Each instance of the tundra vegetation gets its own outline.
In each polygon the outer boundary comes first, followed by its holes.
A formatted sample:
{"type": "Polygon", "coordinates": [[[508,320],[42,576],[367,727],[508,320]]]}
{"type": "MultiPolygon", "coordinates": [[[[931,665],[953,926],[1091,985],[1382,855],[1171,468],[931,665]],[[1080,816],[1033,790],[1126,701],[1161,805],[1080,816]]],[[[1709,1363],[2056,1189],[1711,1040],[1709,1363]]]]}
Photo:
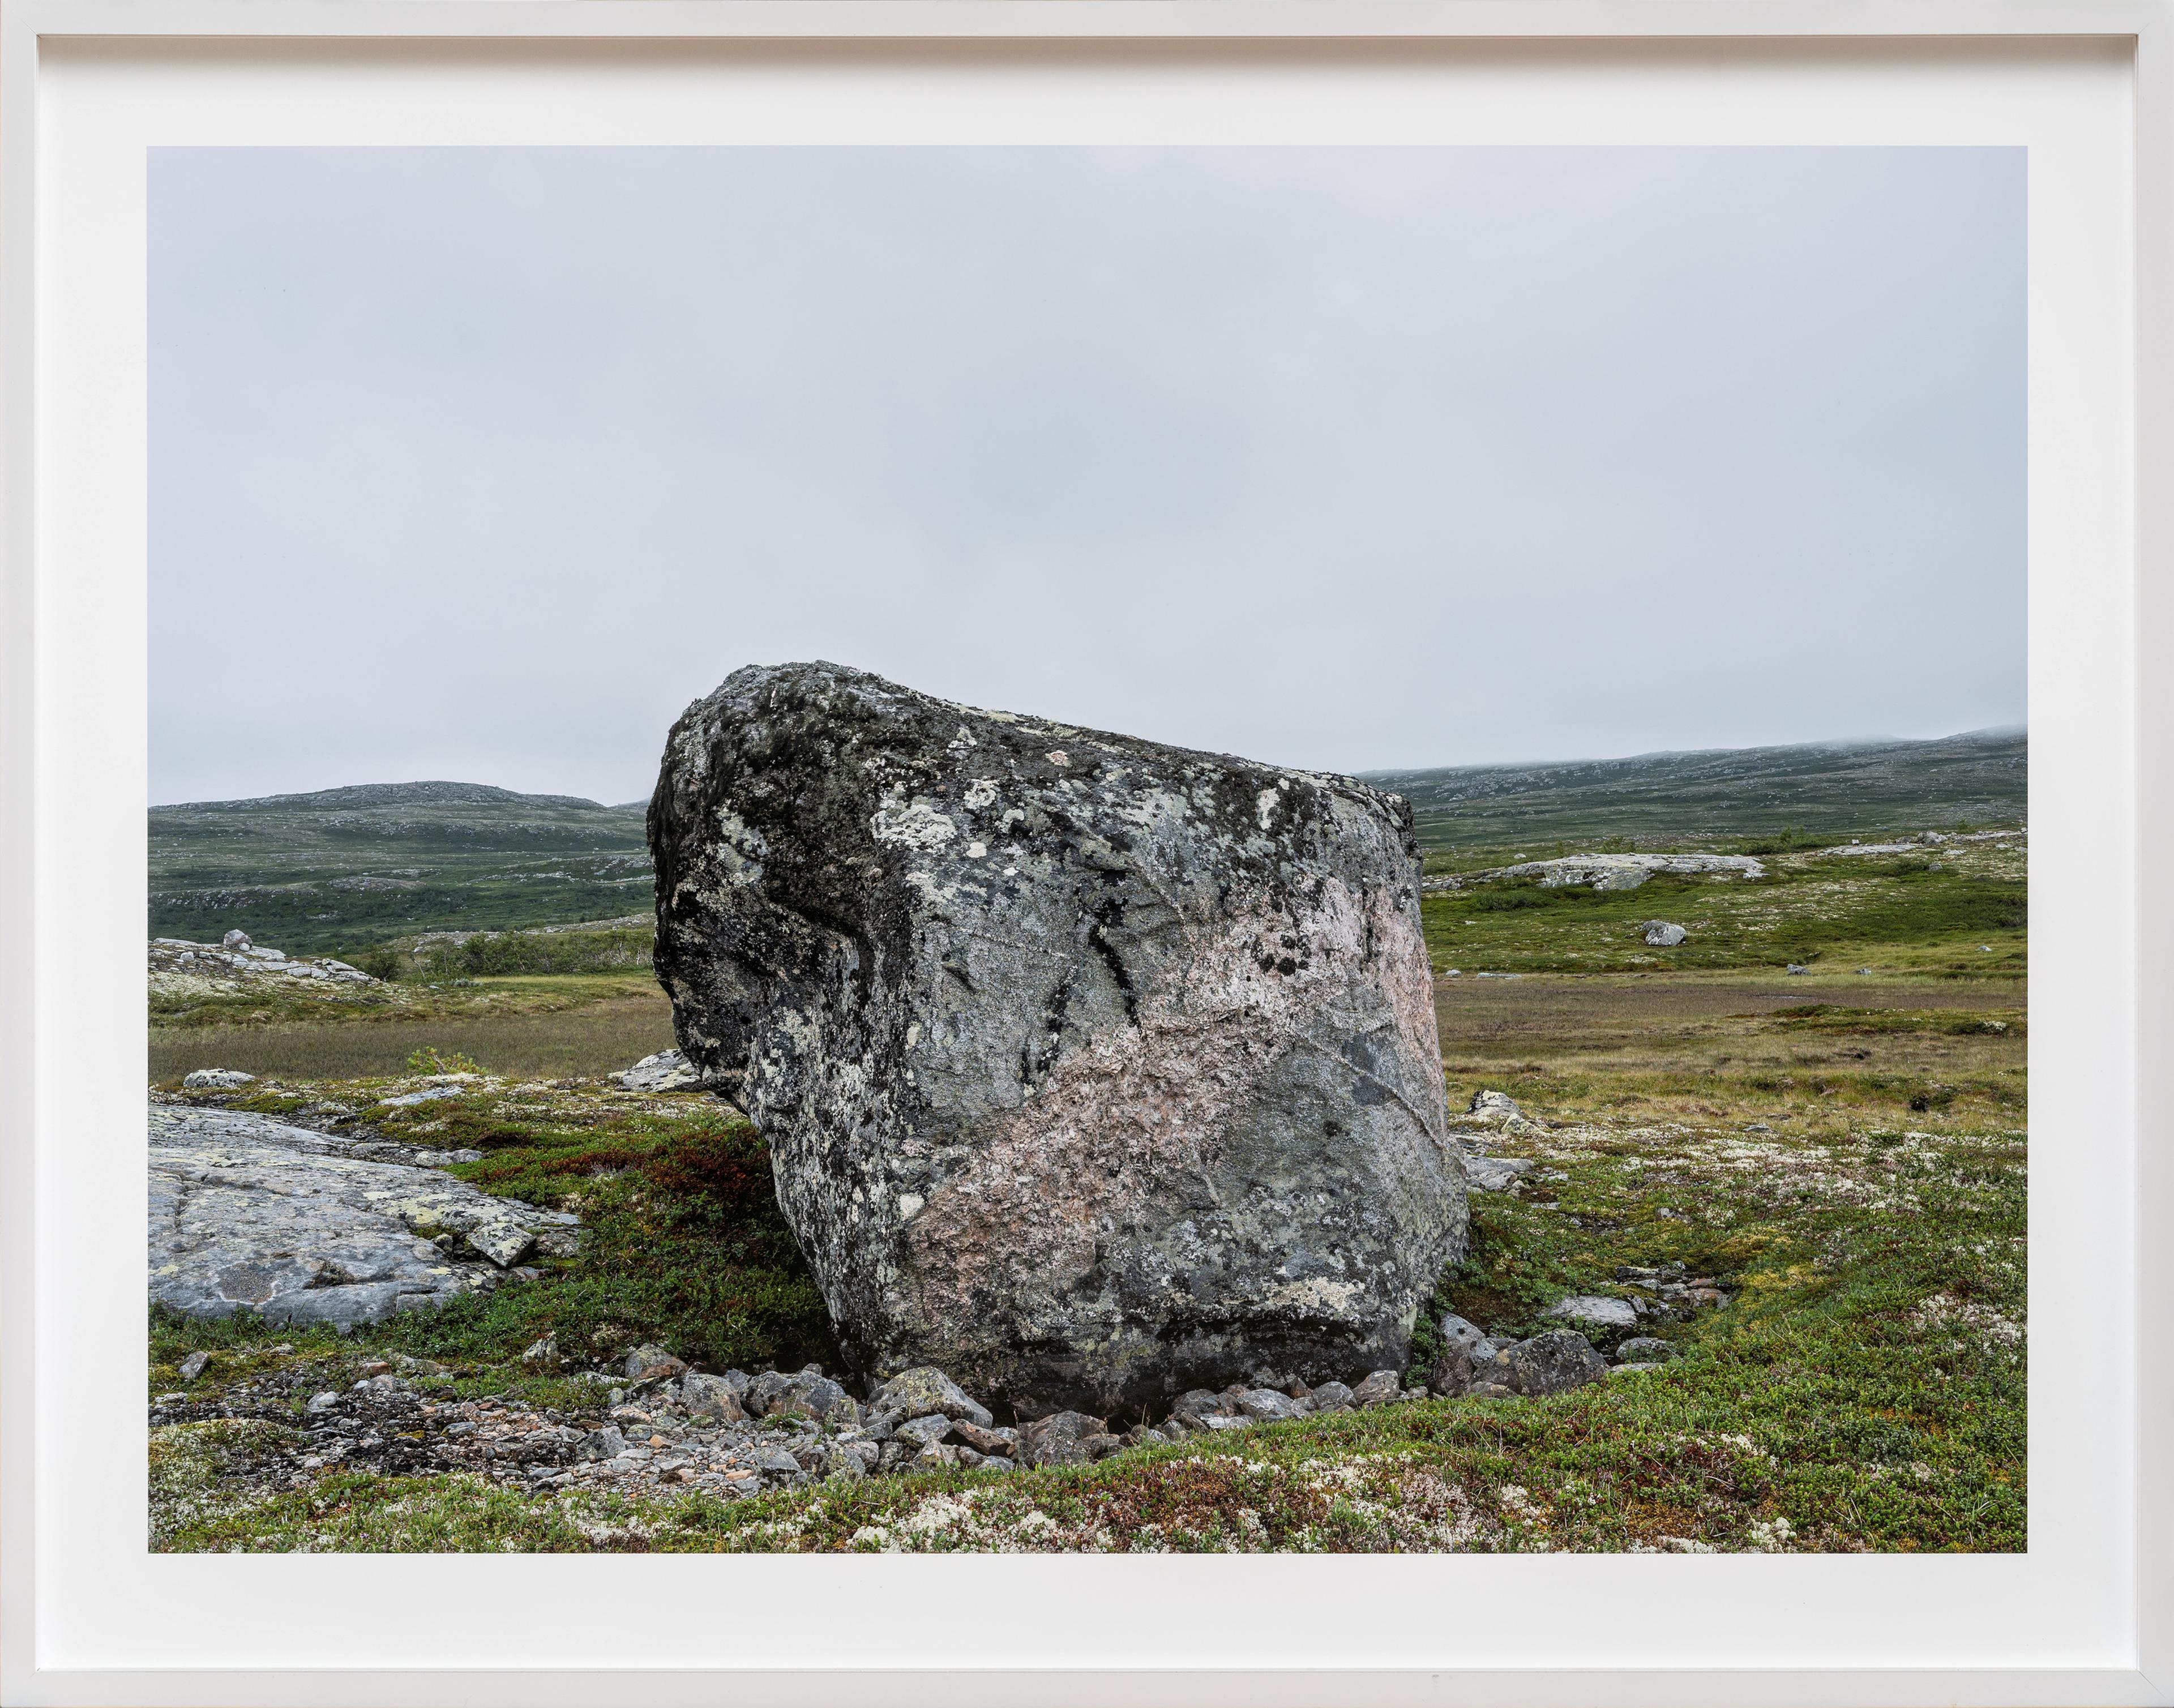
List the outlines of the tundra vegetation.
{"type": "MultiPolygon", "coordinates": [[[[154,1314],[150,1337],[153,1543],[176,1550],[2020,1550],[2025,1544],[2025,965],[2020,842],[1948,843],[1891,857],[1828,855],[1767,844],[1764,878],[1655,878],[1632,891],[1554,890],[1515,878],[1430,892],[1424,902],[1451,1108],[1486,1088],[1510,1092],[1532,1120],[1490,1145],[1535,1165],[1502,1190],[1473,1196],[1469,1253],[1441,1276],[1409,1380],[1423,1382],[1443,1313],[1508,1336],[1556,1326],[1542,1314],[1566,1296],[1630,1297],[1634,1271],[1714,1277],[1727,1302],[1640,1327],[1678,1355],[1548,1398],[1426,1398],[1139,1446],[1095,1463],[1007,1475],[959,1468],[805,1484],[735,1501],[706,1490],[531,1489],[488,1467],[426,1473],[378,1462],[301,1467],[307,1399],[397,1359],[431,1406],[489,1418],[527,1406],[592,1427],[607,1417],[606,1372],[641,1344],[662,1345],[699,1368],[840,1366],[820,1301],[774,1202],[762,1136],[706,1094],[635,1095],[603,1076],[669,1041],[669,1011],[640,969],[533,970],[526,943],[440,959],[418,938],[378,997],[215,1020],[154,1014],[154,1094],[312,1122],[348,1111],[389,1138],[482,1154],[452,1171],[490,1192],[577,1211],[589,1232],[575,1254],[539,1261],[537,1279],[338,1337],[238,1318],[208,1323],[154,1314]],[[483,1070],[452,1096],[401,1107],[381,1102],[463,1054],[483,1070]],[[185,1092],[180,1074],[213,1065],[259,1073],[237,1090],[185,1092]],[[1634,927],[1658,916],[1687,927],[1682,946],[1649,949],[1634,927]],[[548,1338],[556,1359],[522,1357],[548,1338]]],[[[1482,872],[1558,851],[1529,841],[1435,857],[1432,876],[1482,872]]]]}

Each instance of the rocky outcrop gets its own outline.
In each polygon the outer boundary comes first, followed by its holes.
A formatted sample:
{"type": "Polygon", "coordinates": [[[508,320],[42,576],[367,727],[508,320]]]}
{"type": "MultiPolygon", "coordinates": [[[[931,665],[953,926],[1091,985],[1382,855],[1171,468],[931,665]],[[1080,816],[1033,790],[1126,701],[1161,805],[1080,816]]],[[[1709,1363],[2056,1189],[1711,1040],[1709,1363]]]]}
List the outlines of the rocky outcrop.
{"type": "Polygon", "coordinates": [[[659,900],[657,961],[684,1055],[760,1125],[772,1147],[779,1198],[820,1284],[844,1348],[868,1376],[932,1364],[1025,1415],[1065,1407],[1100,1417],[1243,1370],[1263,1386],[1352,1379],[1404,1361],[1416,1308],[1465,1236],[1462,1159],[1448,1138],[1409,808],[1363,785],[949,704],[855,671],[819,663],[738,671],[672,731],[649,820],[659,900]]]}
{"type": "Polygon", "coordinates": [[[695,1090],[701,1089],[702,1075],[677,1048],[649,1055],[618,1076],[619,1083],[628,1090],[649,1093],[695,1090]]]}
{"type": "Polygon", "coordinates": [[[1537,879],[1543,888],[1585,884],[1601,891],[1628,890],[1641,887],[1654,874],[1740,876],[1751,880],[1765,876],[1765,864],[1755,857],[1687,853],[1581,854],[1521,863],[1479,872],[1428,878],[1425,886],[1429,890],[1453,890],[1479,884],[1507,879],[1537,879]]]}
{"type": "Polygon", "coordinates": [[[149,972],[154,993],[173,985],[243,986],[268,980],[315,984],[376,985],[379,981],[347,963],[329,958],[290,958],[277,949],[254,946],[245,933],[229,932],[222,945],[210,945],[173,938],[152,939],[148,946],[149,972]]]}
{"type": "Polygon", "coordinates": [[[538,1249],[571,1251],[576,1218],[491,1195],[430,1168],[365,1159],[340,1139],[249,1113],[154,1106],[149,1111],[149,1297],[192,1316],[223,1317],[245,1308],[274,1321],[350,1327],[401,1311],[430,1307],[496,1284],[538,1249]]]}

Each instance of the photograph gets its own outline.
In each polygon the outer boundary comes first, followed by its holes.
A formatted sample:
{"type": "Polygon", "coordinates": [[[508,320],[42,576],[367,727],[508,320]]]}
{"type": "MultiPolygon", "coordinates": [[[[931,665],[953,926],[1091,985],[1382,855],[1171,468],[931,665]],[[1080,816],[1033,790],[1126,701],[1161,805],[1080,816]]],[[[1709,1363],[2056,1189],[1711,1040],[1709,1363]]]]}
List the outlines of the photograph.
{"type": "Polygon", "coordinates": [[[2023,147],[831,146],[154,147],[149,151],[148,1512],[152,1553],[2026,1553],[2028,157],[2023,147]]]}

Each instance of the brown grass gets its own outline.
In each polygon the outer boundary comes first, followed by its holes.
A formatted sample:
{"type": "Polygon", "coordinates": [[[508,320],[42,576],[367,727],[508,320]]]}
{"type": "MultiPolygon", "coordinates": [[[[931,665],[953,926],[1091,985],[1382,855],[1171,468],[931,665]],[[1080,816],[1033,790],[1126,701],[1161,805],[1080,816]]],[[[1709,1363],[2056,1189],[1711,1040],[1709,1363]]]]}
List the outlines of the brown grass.
{"type": "Polygon", "coordinates": [[[1870,1121],[1936,1127],[1946,1117],[2021,1123],[2025,1110],[2026,988],[2019,980],[1912,981],[1840,978],[1582,977],[1537,975],[1511,981],[1438,980],[1436,1008],[1453,1107],[1484,1086],[1505,1089],[1550,1117],[1607,1116],[1646,1120],[1764,1119],[1805,1133],[1870,1121]],[[1883,1031],[1774,1018],[1776,1011],[1822,1003],[1893,1015],[1899,1029],[1883,1031]],[[2005,1033],[1958,1034],[1975,1016],[2005,1024],[2005,1033]]]}
{"type": "Polygon", "coordinates": [[[457,1014],[430,1019],[152,1030],[149,1065],[151,1083],[168,1080],[203,1066],[236,1068],[263,1077],[290,1080],[376,1077],[397,1073],[411,1051],[425,1047],[464,1053],[493,1073],[536,1077],[563,1077],[614,1072],[673,1043],[669,1003],[657,992],[588,1003],[554,1013],[457,1014]]]}

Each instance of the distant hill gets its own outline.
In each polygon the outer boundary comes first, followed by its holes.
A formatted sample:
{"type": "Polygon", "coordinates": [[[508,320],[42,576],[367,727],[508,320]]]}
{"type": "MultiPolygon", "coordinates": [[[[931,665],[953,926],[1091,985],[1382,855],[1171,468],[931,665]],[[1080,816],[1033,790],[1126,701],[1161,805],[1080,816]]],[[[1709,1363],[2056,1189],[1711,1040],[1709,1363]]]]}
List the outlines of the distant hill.
{"type": "MultiPolygon", "coordinates": [[[[339,952],[425,931],[504,929],[627,916],[650,911],[652,885],[641,802],[609,807],[573,796],[523,794],[485,785],[427,781],[151,808],[149,934],[210,940],[236,927],[293,954],[339,952]]],[[[1802,832],[1823,839],[2021,820],[2025,807],[2027,737],[2015,730],[1981,732],[1934,741],[1811,744],[1528,766],[1461,767],[1366,774],[1366,780],[1411,800],[1422,845],[1430,849],[1546,847],[1559,843],[1695,846],[1802,832]]]]}
{"type": "Polygon", "coordinates": [[[1519,766],[1481,766],[1366,773],[1365,781],[1407,797],[1414,808],[1420,842],[1428,848],[1502,848],[1621,839],[1637,845],[1700,844],[1774,836],[1794,830],[1831,839],[1893,831],[2020,822],[2025,813],[2028,734],[2021,729],[1997,729],[1922,741],[1825,743],[1643,755],[1625,759],[1519,766]]]}
{"type": "Polygon", "coordinates": [[[311,793],[155,807],[149,810],[149,934],[210,940],[236,927],[291,954],[358,948],[426,929],[502,929],[647,912],[652,889],[641,803],[612,808],[576,797],[525,794],[481,784],[425,781],[335,788],[311,793]]]}

